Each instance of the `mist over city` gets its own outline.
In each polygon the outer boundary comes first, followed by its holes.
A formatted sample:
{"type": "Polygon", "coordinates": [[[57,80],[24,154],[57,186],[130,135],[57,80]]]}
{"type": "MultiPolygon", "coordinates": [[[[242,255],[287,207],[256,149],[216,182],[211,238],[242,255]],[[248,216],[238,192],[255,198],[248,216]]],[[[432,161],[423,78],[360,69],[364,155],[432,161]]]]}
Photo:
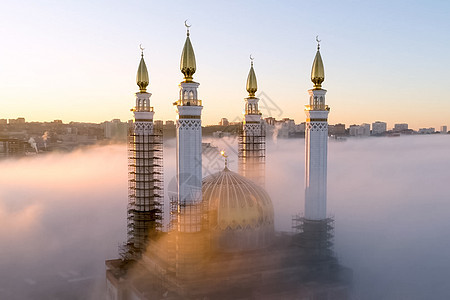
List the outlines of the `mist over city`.
{"type": "MultiPolygon", "coordinates": [[[[450,272],[447,232],[450,224],[446,215],[450,208],[446,178],[450,167],[449,140],[446,136],[434,135],[430,136],[412,136],[350,139],[345,142],[329,142],[328,212],[335,217],[335,251],[341,264],[353,270],[352,299],[424,299],[431,295],[437,300],[450,297],[445,281],[450,272]]],[[[127,171],[126,144],[95,146],[69,153],[59,153],[0,161],[2,188],[0,192],[1,240],[5,241],[0,251],[1,278],[0,297],[7,299],[79,299],[84,298],[97,299],[105,293],[104,280],[104,260],[117,257],[118,247],[126,240],[127,171]]],[[[276,231],[292,231],[291,220],[293,214],[302,213],[304,201],[304,139],[268,141],[266,186],[274,205],[276,231]]],[[[175,141],[168,141],[165,148],[165,211],[168,211],[167,186],[175,174],[175,141]]],[[[212,139],[211,144],[225,150],[234,140],[212,139]]],[[[230,149],[230,169],[236,170],[237,164],[230,149]]],[[[223,166],[222,157],[216,156],[218,165],[223,166]]]]}
{"type": "Polygon", "coordinates": [[[5,2],[0,12],[2,44],[0,58],[0,299],[210,300],[246,299],[271,300],[325,299],[346,300],[450,299],[450,238],[448,182],[450,166],[449,40],[442,37],[448,36],[450,1],[321,1],[313,4],[300,1],[104,1],[34,1],[5,2]]]}

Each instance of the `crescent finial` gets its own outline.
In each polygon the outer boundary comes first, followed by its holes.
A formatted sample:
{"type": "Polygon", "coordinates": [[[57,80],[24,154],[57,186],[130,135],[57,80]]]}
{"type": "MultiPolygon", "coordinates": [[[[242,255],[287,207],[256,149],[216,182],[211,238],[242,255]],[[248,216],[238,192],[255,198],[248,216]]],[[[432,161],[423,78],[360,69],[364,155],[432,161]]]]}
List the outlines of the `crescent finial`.
{"type": "Polygon", "coordinates": [[[143,56],[143,51],[146,49],[142,47],[142,44],[140,44],[139,47],[141,51],[141,56],[143,56]]]}
{"type": "Polygon", "coordinates": [[[192,26],[187,24],[188,19],[187,18],[184,22],[184,24],[187,29],[187,36],[191,35],[190,34],[189,31],[189,28],[192,26]]]}
{"type": "Polygon", "coordinates": [[[250,56],[249,55],[251,62],[252,67],[253,65],[254,56],[253,58],[251,53],[250,56]]]}
{"type": "Polygon", "coordinates": [[[318,51],[320,48],[320,44],[321,40],[319,40],[318,36],[319,38],[318,34],[316,37],[317,47],[318,51]]]}
{"type": "Polygon", "coordinates": [[[225,159],[225,168],[229,167],[228,166],[228,155],[226,155],[226,153],[223,149],[220,153],[222,157],[223,156],[225,159]]]}

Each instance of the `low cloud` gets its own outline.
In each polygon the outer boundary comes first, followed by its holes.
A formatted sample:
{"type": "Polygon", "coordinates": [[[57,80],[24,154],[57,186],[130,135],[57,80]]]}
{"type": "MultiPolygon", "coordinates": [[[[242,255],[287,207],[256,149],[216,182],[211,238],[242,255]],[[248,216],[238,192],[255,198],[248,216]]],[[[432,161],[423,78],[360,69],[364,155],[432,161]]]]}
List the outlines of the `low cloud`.
{"type": "MultiPolygon", "coordinates": [[[[354,299],[422,299],[432,297],[436,299],[450,298],[446,282],[450,275],[450,258],[448,233],[450,229],[449,212],[448,180],[450,173],[450,137],[438,135],[391,138],[350,139],[345,142],[330,141],[328,164],[328,212],[335,216],[335,250],[341,263],[354,271],[354,299]]],[[[73,299],[100,298],[104,288],[104,260],[118,257],[118,247],[126,238],[127,170],[127,153],[125,144],[89,148],[66,154],[52,154],[14,160],[0,160],[0,237],[2,244],[0,251],[0,299],[45,299],[54,298],[73,299]]],[[[304,139],[268,141],[267,150],[266,187],[274,203],[277,230],[290,231],[292,214],[303,212],[304,194],[304,139]]],[[[166,143],[164,156],[166,195],[167,186],[175,174],[175,149],[173,140],[166,143]]],[[[234,140],[211,140],[220,148],[236,144],[234,140]]],[[[237,171],[237,159],[229,152],[232,170],[237,171]]]]}

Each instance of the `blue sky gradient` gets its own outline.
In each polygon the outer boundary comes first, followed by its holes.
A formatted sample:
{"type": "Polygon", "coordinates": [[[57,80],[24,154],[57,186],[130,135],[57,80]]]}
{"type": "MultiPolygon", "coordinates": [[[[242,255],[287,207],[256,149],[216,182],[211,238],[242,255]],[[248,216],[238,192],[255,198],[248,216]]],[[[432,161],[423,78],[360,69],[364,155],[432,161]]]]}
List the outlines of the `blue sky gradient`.
{"type": "Polygon", "coordinates": [[[176,100],[182,75],[179,70],[179,61],[185,37],[184,19],[190,19],[192,40],[197,60],[197,72],[193,79],[201,84],[199,94],[204,103],[203,119],[205,124],[217,123],[222,116],[233,120],[241,116],[250,53],[254,56],[258,87],[281,108],[284,117],[294,118],[298,123],[304,120],[303,106],[308,102],[307,90],[312,87],[309,76],[316,48],[315,35],[319,35],[322,42],[321,51],[325,67],[326,77],[323,87],[328,90],[327,101],[331,108],[330,123],[344,122],[348,125],[379,120],[388,122],[388,128],[395,123],[408,122],[412,128],[435,127],[450,123],[449,79],[450,71],[450,41],[447,37],[450,27],[450,3],[446,1],[187,1],[39,1],[4,2],[0,14],[0,35],[3,41],[0,50],[0,88],[1,118],[25,117],[29,121],[49,121],[55,119],[98,122],[115,118],[126,120],[132,117],[129,109],[134,105],[135,77],[139,60],[139,44],[143,43],[150,76],[149,90],[157,119],[176,119],[172,103],[176,100]]]}

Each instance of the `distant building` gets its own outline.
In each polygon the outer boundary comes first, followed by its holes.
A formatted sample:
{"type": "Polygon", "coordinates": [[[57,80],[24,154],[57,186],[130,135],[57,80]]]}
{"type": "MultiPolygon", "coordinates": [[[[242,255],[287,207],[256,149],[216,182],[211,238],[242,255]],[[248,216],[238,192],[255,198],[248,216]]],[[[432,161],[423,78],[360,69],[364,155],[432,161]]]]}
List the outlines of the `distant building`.
{"type": "Polygon", "coordinates": [[[9,124],[14,125],[21,124],[25,124],[26,122],[25,123],[25,118],[19,117],[21,118],[13,119],[9,119],[8,122],[9,124]]]}
{"type": "Polygon", "coordinates": [[[284,118],[280,120],[276,120],[276,119],[272,117],[268,117],[264,119],[266,126],[266,130],[267,128],[266,134],[269,136],[274,136],[282,138],[288,138],[303,137],[305,130],[305,123],[295,124],[295,120],[288,118],[284,118]]]}
{"type": "Polygon", "coordinates": [[[269,125],[274,126],[275,125],[275,121],[276,121],[274,117],[268,117],[263,119],[266,121],[267,125],[269,125]]]}
{"type": "Polygon", "coordinates": [[[6,125],[8,123],[7,120],[8,119],[0,119],[0,125],[6,125]]]}
{"type": "Polygon", "coordinates": [[[331,135],[342,136],[346,134],[345,124],[339,123],[334,125],[329,125],[329,134],[331,135]]]}
{"type": "Polygon", "coordinates": [[[357,125],[351,125],[349,128],[349,135],[352,136],[370,136],[370,124],[363,123],[365,124],[357,125]]]}
{"type": "Polygon", "coordinates": [[[227,137],[231,136],[231,133],[230,132],[216,131],[214,132],[212,133],[214,134],[212,134],[214,138],[220,138],[227,137]]]}
{"type": "Polygon", "coordinates": [[[359,126],[355,124],[351,125],[350,124],[349,131],[349,135],[352,136],[356,136],[358,132],[359,126]]]}
{"type": "Polygon", "coordinates": [[[372,123],[372,135],[380,135],[386,132],[387,130],[387,123],[385,122],[375,121],[377,122],[372,123]]]}
{"type": "Polygon", "coordinates": [[[4,157],[8,157],[21,156],[25,155],[26,150],[29,146],[27,142],[14,138],[0,138],[0,159],[4,157]]]}
{"type": "Polygon", "coordinates": [[[175,122],[171,120],[167,120],[163,128],[163,135],[165,139],[168,138],[175,138],[176,136],[176,127],[175,122]]]}
{"type": "Polygon", "coordinates": [[[305,127],[306,123],[305,122],[301,122],[303,123],[297,124],[295,126],[295,132],[298,133],[304,133],[305,131],[305,127]]]}
{"type": "Polygon", "coordinates": [[[155,120],[154,122],[154,126],[157,128],[163,128],[163,124],[164,124],[163,120],[155,120]]]}
{"type": "Polygon", "coordinates": [[[167,120],[165,123],[166,126],[171,126],[175,127],[175,122],[171,120],[167,120]]]}
{"type": "Polygon", "coordinates": [[[362,128],[362,135],[365,136],[370,136],[370,124],[364,123],[359,126],[362,128]]]}
{"type": "MultiPolygon", "coordinates": [[[[106,139],[122,140],[126,140],[128,128],[128,124],[127,122],[123,122],[122,123],[120,119],[113,119],[113,120],[109,122],[107,121],[103,123],[104,129],[104,135],[106,139]]],[[[72,133],[72,129],[71,132],[69,133],[72,133]]]]}
{"type": "Polygon", "coordinates": [[[395,124],[393,130],[397,132],[405,131],[408,130],[408,124],[404,123],[399,123],[401,124],[395,124]]]}
{"type": "Polygon", "coordinates": [[[420,134],[431,134],[435,133],[435,128],[420,128],[418,132],[420,134]]]}
{"type": "Polygon", "coordinates": [[[219,125],[224,126],[229,126],[229,122],[227,118],[221,118],[221,121],[220,119],[219,125]]]}
{"type": "Polygon", "coordinates": [[[440,128],[440,133],[445,134],[447,134],[448,130],[447,131],[447,126],[446,125],[442,125],[440,128]]]}

